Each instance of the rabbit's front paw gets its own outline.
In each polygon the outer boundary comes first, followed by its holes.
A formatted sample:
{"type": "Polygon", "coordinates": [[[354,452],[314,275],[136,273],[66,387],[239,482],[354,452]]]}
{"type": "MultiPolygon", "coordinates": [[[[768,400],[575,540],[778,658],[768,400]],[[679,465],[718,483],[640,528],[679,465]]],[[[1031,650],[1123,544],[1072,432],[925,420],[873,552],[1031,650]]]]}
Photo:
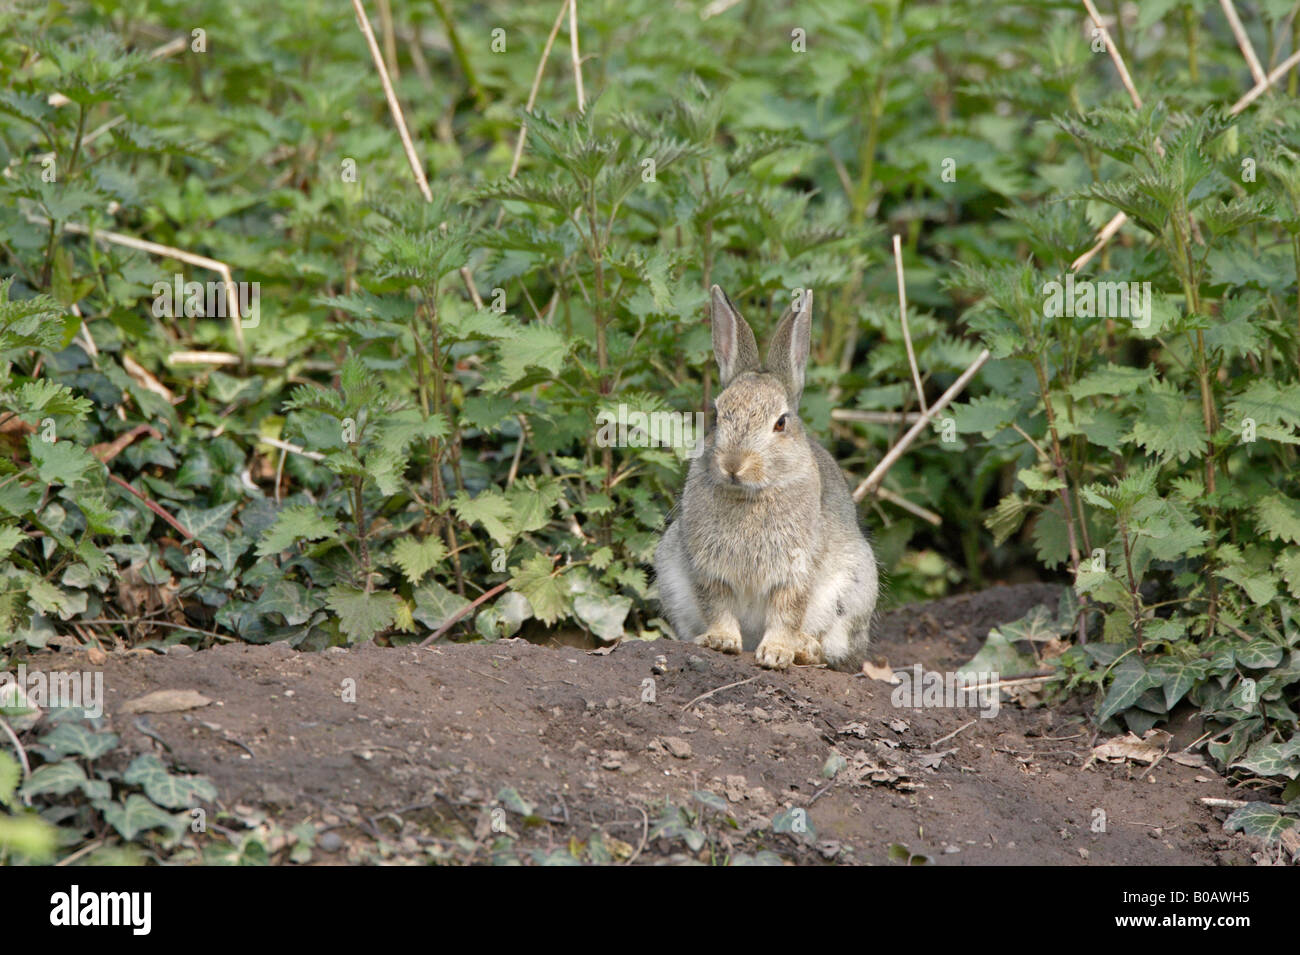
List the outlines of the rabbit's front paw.
{"type": "Polygon", "coordinates": [[[726,653],[739,654],[742,649],[742,637],[739,631],[731,631],[715,628],[697,637],[695,642],[700,645],[726,653]]]}
{"type": "Polygon", "coordinates": [[[779,670],[787,669],[792,663],[803,665],[816,665],[824,662],[820,644],[817,640],[802,632],[778,632],[768,633],[760,643],[756,652],[757,662],[763,667],[779,670]]]}

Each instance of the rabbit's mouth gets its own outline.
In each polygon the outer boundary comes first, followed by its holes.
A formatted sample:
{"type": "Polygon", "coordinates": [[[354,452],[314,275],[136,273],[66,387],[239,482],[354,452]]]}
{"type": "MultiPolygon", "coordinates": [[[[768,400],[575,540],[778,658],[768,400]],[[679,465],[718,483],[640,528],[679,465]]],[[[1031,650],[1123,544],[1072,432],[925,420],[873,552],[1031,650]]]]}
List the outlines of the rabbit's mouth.
{"type": "Polygon", "coordinates": [[[730,489],[748,492],[759,490],[765,485],[765,476],[761,460],[753,454],[734,451],[719,454],[715,459],[715,465],[722,485],[730,489]]]}

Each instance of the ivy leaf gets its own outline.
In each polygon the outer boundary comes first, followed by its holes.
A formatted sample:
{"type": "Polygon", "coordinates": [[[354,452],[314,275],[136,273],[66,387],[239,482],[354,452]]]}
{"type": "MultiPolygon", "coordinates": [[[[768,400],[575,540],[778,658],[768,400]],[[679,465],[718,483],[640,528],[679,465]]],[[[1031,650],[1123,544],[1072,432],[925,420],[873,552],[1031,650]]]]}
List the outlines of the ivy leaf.
{"type": "Polygon", "coordinates": [[[1233,763],[1232,768],[1244,768],[1259,776],[1281,776],[1292,779],[1300,778],[1300,734],[1285,742],[1279,743],[1258,743],[1252,746],[1243,758],[1233,763]]]}
{"type": "Polygon", "coordinates": [[[469,601],[445,587],[435,579],[431,579],[413,592],[415,607],[412,616],[431,630],[438,630],[452,617],[466,606],[469,601]]]}
{"type": "Polygon", "coordinates": [[[1280,840],[1286,831],[1295,827],[1297,820],[1281,814],[1276,807],[1262,802],[1253,802],[1235,810],[1225,821],[1224,826],[1225,831],[1232,832],[1241,831],[1245,834],[1262,840],[1269,845],[1280,840]]]}
{"type": "Polygon", "coordinates": [[[98,733],[83,724],[68,722],[63,722],[50,732],[40,738],[40,742],[64,756],[78,756],[90,760],[96,759],[112,750],[118,743],[119,737],[111,732],[98,733]]]}
{"type": "Polygon", "coordinates": [[[263,557],[276,555],[287,549],[300,540],[332,539],[338,535],[339,525],[333,517],[321,513],[317,508],[310,505],[297,505],[283,509],[277,516],[274,522],[263,535],[256,551],[256,556],[263,557]]]}
{"type": "Polygon", "coordinates": [[[218,792],[209,779],[201,776],[170,773],[159,758],[150,753],[138,757],[129,765],[122,779],[129,784],[142,786],[149,799],[161,806],[173,809],[192,807],[198,801],[213,802],[218,792]]]}
{"type": "Polygon", "coordinates": [[[271,583],[263,590],[254,607],[258,614],[281,614],[287,626],[299,626],[307,622],[321,605],[321,599],[296,582],[282,579],[271,583]]]}
{"type": "Polygon", "coordinates": [[[134,793],[128,796],[124,804],[114,804],[104,810],[104,818],[128,842],[133,841],[140,832],[156,829],[165,829],[174,833],[184,828],[188,823],[188,815],[183,813],[174,815],[167,812],[142,795],[134,793]]]}
{"type": "Polygon", "coordinates": [[[619,595],[605,597],[583,594],[575,597],[573,603],[575,615],[600,639],[606,642],[611,642],[623,636],[625,620],[632,606],[631,598],[619,595]]]}
{"type": "Polygon", "coordinates": [[[1252,669],[1270,669],[1280,663],[1285,653],[1285,649],[1264,639],[1255,639],[1246,645],[1235,650],[1236,662],[1241,666],[1252,669]]]}
{"type": "Polygon", "coordinates": [[[530,476],[515,483],[507,492],[513,519],[512,523],[515,534],[532,532],[544,528],[550,521],[552,512],[557,503],[563,498],[563,489],[558,481],[545,481],[539,486],[536,478],[530,476]]]}
{"type": "Polygon", "coordinates": [[[1113,670],[1113,680],[1109,691],[1103,702],[1097,717],[1098,723],[1103,723],[1108,719],[1132,706],[1146,690],[1159,685],[1159,679],[1149,672],[1140,660],[1130,655],[1113,670]]]}
{"type": "Polygon", "coordinates": [[[1147,670],[1162,685],[1166,707],[1171,709],[1195,685],[1206,677],[1208,669],[1203,660],[1183,660],[1167,657],[1153,663],[1147,670]]]}
{"type": "Polygon", "coordinates": [[[389,627],[395,622],[399,608],[399,600],[394,594],[382,591],[367,593],[359,588],[343,585],[336,585],[329,590],[326,599],[326,604],[339,618],[340,629],[353,643],[372,638],[375,634],[389,627]]]}
{"type": "Polygon", "coordinates": [[[22,769],[18,762],[6,752],[0,752],[0,806],[12,806],[14,794],[22,775],[22,769]]]}
{"type": "Polygon", "coordinates": [[[20,790],[20,796],[29,797],[41,795],[64,796],[75,791],[85,791],[87,785],[91,782],[80,765],[70,759],[43,765],[33,771],[20,790]]]}

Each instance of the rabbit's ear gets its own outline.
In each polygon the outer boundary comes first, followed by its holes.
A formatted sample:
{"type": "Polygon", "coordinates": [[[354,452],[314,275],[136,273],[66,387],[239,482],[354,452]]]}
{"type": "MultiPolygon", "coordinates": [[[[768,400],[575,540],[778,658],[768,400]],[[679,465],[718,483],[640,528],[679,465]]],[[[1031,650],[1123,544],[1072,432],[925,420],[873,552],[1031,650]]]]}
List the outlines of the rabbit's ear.
{"type": "Polygon", "coordinates": [[[755,337],[751,329],[719,286],[713,285],[711,291],[711,309],[710,313],[713,347],[720,371],[721,385],[724,389],[736,376],[746,372],[759,370],[760,364],[755,337]]]}
{"type": "Polygon", "coordinates": [[[793,408],[797,408],[805,382],[805,366],[809,356],[813,292],[807,288],[796,295],[791,307],[782,315],[769,347],[767,363],[767,370],[778,377],[785,386],[793,408]]]}

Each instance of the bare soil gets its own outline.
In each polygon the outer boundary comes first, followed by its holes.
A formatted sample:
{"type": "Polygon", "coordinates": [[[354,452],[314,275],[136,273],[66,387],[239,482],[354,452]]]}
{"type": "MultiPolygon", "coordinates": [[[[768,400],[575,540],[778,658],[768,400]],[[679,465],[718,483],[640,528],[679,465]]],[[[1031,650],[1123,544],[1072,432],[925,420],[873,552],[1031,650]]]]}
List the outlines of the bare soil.
{"type": "MultiPolygon", "coordinates": [[[[1004,708],[987,720],[971,709],[896,709],[887,683],[811,667],[777,673],[760,670],[750,654],[734,657],[675,642],[626,642],[603,654],[510,640],[488,645],[442,645],[427,649],[364,646],[301,654],[282,644],[112,654],[104,665],[107,714],[129,753],[155,751],[177,768],[211,777],[221,795],[212,819],[232,829],[266,820],[286,830],[304,820],[320,828],[313,862],[327,863],[383,861],[534,862],[571,848],[585,861],[601,842],[615,862],[772,861],[895,864],[908,852],[942,864],[1250,864],[1251,845],[1227,833],[1199,797],[1234,797],[1228,783],[1211,771],[1163,760],[1152,767],[1101,763],[1084,768],[1095,735],[1085,702],[1004,708]],[[139,716],[121,712],[122,703],[160,689],[194,689],[214,702],[190,711],[139,716]],[[683,808],[705,844],[694,852],[682,834],[654,835],[666,805],[683,808]],[[804,809],[810,826],[806,833],[774,831],[790,809],[804,809]],[[832,780],[822,770],[834,753],[845,761],[832,780]]],[[[1037,584],[1003,587],[893,611],[881,623],[875,652],[897,668],[919,662],[932,669],[948,670],[973,656],[990,626],[1016,619],[1040,601],[1055,607],[1057,588],[1037,584]]]]}

